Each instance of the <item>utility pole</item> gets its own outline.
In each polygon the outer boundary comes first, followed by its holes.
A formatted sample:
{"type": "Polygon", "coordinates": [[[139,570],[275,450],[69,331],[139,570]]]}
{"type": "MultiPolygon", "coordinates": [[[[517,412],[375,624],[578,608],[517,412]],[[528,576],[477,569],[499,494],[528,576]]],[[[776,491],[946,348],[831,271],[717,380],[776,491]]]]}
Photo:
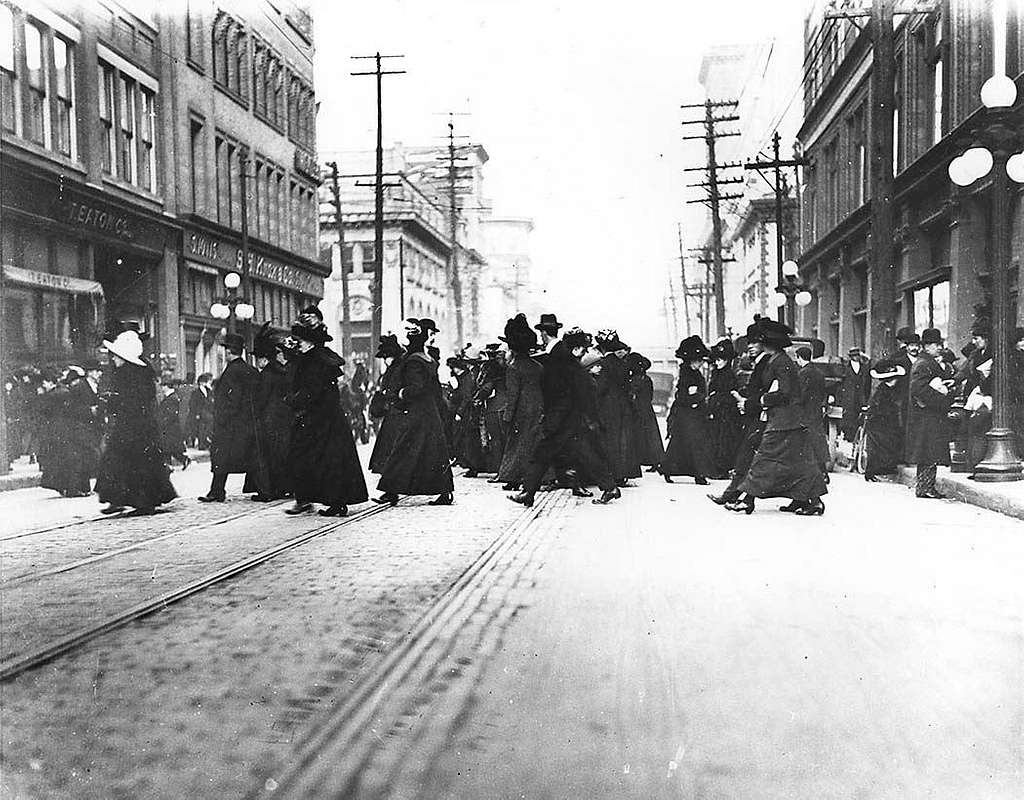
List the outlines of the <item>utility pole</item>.
{"type": "MultiPolygon", "coordinates": [[[[248,148],[243,146],[239,151],[240,167],[241,255],[242,262],[241,277],[239,289],[242,299],[247,303],[251,302],[252,298],[250,290],[249,230],[248,219],[248,166],[250,161],[248,148]]],[[[243,337],[247,356],[251,357],[251,318],[247,317],[243,322],[243,337]]],[[[235,309],[233,307],[229,320],[231,326],[230,331],[234,332],[235,309]]]]}
{"type": "Polygon", "coordinates": [[[461,348],[464,344],[462,297],[462,289],[459,271],[458,244],[457,167],[457,162],[466,160],[465,156],[457,156],[454,128],[453,115],[449,114],[448,127],[448,171],[450,248],[448,273],[450,277],[455,313],[457,347],[461,348]]]}
{"type": "Polygon", "coordinates": [[[345,239],[340,194],[338,166],[336,160],[326,164],[331,170],[331,187],[333,204],[335,209],[335,217],[339,251],[339,267],[341,275],[342,301],[342,353],[344,358],[351,358],[352,348],[350,309],[350,300],[348,274],[345,262],[345,239]]]}
{"type": "MultiPolygon", "coordinates": [[[[784,286],[783,264],[784,260],[783,213],[783,203],[789,192],[782,170],[785,167],[798,167],[806,162],[802,159],[795,159],[782,160],[780,152],[780,134],[776,129],[772,138],[772,160],[745,162],[744,169],[749,170],[773,169],[775,182],[771,184],[775,198],[776,268],[777,286],[784,286]]],[[[793,329],[795,324],[795,303],[792,295],[787,295],[786,306],[778,308],[778,319],[793,329]]]]}
{"type": "MultiPolygon", "coordinates": [[[[685,335],[690,336],[690,322],[688,298],[688,293],[686,287],[686,274],[681,221],[677,225],[680,266],[680,276],[683,295],[683,305],[685,325],[685,335]]],[[[674,294],[673,296],[673,306],[674,304],[674,294]]],[[[676,310],[673,310],[674,315],[676,310]]]]}
{"type": "Polygon", "coordinates": [[[708,182],[695,185],[707,188],[707,197],[689,203],[699,202],[708,205],[711,211],[712,231],[712,261],[714,272],[714,283],[717,335],[722,336],[726,333],[722,244],[722,225],[720,205],[723,200],[742,198],[742,194],[721,194],[720,185],[726,182],[737,182],[720,179],[718,171],[726,166],[718,164],[716,156],[716,143],[719,138],[740,135],[737,131],[721,132],[715,126],[724,122],[738,121],[738,115],[734,114],[719,117],[715,116],[715,110],[723,107],[734,109],[737,101],[715,101],[708,99],[703,103],[680,106],[686,109],[704,108],[704,119],[684,121],[682,125],[703,124],[705,131],[703,135],[684,136],[682,140],[699,139],[705,140],[707,155],[706,175],[708,182]]]}
{"type": "MultiPolygon", "coordinates": [[[[383,149],[382,126],[382,76],[387,75],[404,74],[405,70],[382,71],[381,63],[383,59],[404,58],[403,54],[383,56],[378,52],[371,56],[352,56],[353,60],[374,59],[376,69],[372,72],[352,72],[352,76],[375,76],[376,84],[377,126],[376,131],[376,164],[375,225],[374,274],[372,286],[371,313],[371,348],[375,348],[381,335],[383,296],[383,252],[384,248],[383,223],[383,149]]],[[[379,377],[379,364],[377,359],[372,360],[374,378],[379,377]]]]}

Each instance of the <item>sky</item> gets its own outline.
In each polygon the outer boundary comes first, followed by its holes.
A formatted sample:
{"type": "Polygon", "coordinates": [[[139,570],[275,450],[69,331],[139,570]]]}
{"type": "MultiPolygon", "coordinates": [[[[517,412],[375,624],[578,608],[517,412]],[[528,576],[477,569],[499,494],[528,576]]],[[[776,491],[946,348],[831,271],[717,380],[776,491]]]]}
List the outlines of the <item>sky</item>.
{"type": "Polygon", "coordinates": [[[375,143],[375,81],[348,73],[372,68],[372,61],[350,61],[350,55],[404,54],[385,64],[407,73],[384,78],[384,143],[436,144],[447,131],[447,111],[468,115],[455,118],[457,130],[486,147],[485,189],[498,215],[529,216],[536,222],[530,246],[534,273],[546,287],[545,303],[563,320],[592,330],[613,326],[626,341],[655,342],[666,336],[661,314],[668,269],[678,269],[677,221],[683,221],[693,247],[699,234],[700,206],[684,205],[693,195],[681,168],[704,163],[703,144],[681,141],[682,104],[704,99],[697,79],[701,58],[713,45],[759,41],[803,29],[804,0],[635,0],[629,3],[523,0],[382,0],[358,4],[328,0],[312,0],[317,51],[315,83],[319,104],[318,143],[322,159],[334,152],[371,149],[375,143]]]}

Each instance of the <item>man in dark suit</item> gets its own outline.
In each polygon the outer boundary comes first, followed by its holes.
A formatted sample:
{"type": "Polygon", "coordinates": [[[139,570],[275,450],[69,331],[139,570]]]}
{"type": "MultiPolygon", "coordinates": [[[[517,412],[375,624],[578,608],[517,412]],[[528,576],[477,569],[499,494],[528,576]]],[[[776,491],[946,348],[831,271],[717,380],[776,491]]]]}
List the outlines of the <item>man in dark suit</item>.
{"type": "Polygon", "coordinates": [[[942,495],[935,489],[937,464],[949,465],[949,442],[947,414],[952,399],[950,391],[952,382],[937,359],[943,343],[942,333],[937,329],[929,328],[922,333],[923,351],[915,362],[911,373],[910,390],[911,401],[909,427],[910,457],[916,465],[916,496],[920,498],[941,499],[942,495]]]}
{"type": "Polygon", "coordinates": [[[213,406],[214,398],[212,386],[212,375],[208,373],[202,373],[197,380],[197,386],[189,398],[189,419],[188,442],[201,449],[208,449],[210,445],[210,439],[212,431],[214,410],[213,406]]]}
{"type": "Polygon", "coordinates": [[[841,428],[844,436],[850,443],[855,440],[862,408],[867,405],[870,395],[871,382],[869,362],[857,346],[849,349],[849,360],[845,365],[841,386],[842,410],[841,428]]]}
{"type": "Polygon", "coordinates": [[[218,380],[214,395],[213,412],[213,432],[210,450],[211,468],[214,475],[207,495],[197,498],[202,502],[224,502],[226,495],[225,487],[227,476],[232,473],[246,473],[253,467],[252,460],[255,432],[255,390],[257,373],[242,357],[244,341],[239,334],[226,334],[223,343],[228,359],[228,364],[218,380]]]}
{"type": "Polygon", "coordinates": [[[767,354],[763,350],[760,331],[756,324],[749,325],[746,332],[747,346],[747,355],[754,367],[748,378],[742,394],[734,392],[742,412],[744,425],[743,437],[735,457],[733,473],[730,483],[721,495],[707,494],[708,498],[720,506],[738,500],[740,493],[739,486],[745,477],[760,441],[765,423],[761,401],[764,391],[761,380],[762,375],[767,363],[767,354]]]}

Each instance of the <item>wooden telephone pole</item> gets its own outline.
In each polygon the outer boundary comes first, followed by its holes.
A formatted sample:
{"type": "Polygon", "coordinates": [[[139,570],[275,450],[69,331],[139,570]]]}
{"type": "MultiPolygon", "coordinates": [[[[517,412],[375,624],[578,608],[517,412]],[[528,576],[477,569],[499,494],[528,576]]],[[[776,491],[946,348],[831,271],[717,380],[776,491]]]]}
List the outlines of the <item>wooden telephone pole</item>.
{"type": "Polygon", "coordinates": [[[721,138],[741,135],[736,131],[722,132],[715,127],[720,123],[738,121],[738,115],[715,116],[715,110],[721,108],[735,109],[736,101],[715,101],[708,99],[704,103],[684,105],[680,108],[689,109],[704,108],[704,119],[684,121],[683,125],[699,124],[704,126],[704,135],[683,136],[683,140],[701,139],[706,143],[707,163],[702,169],[706,172],[707,182],[693,185],[706,188],[706,197],[686,202],[706,204],[711,210],[712,238],[711,259],[713,268],[717,334],[722,337],[726,333],[722,241],[722,225],[720,205],[723,200],[742,198],[742,194],[722,194],[720,188],[723,183],[739,183],[742,179],[724,179],[719,176],[719,170],[736,165],[722,165],[717,162],[716,151],[716,141],[721,138]]]}
{"type": "Polygon", "coordinates": [[[351,359],[352,349],[350,301],[348,275],[345,260],[345,238],[340,195],[338,166],[336,161],[326,163],[331,170],[331,182],[332,200],[335,210],[335,217],[339,251],[339,267],[341,275],[342,301],[342,355],[347,359],[351,359]]]}
{"type": "MultiPolygon", "coordinates": [[[[378,52],[371,56],[353,56],[353,60],[374,59],[376,69],[372,72],[352,72],[352,76],[376,76],[376,88],[377,123],[376,132],[376,173],[374,274],[372,287],[371,330],[371,350],[376,347],[381,335],[382,316],[383,264],[384,237],[383,232],[383,148],[382,125],[382,76],[387,75],[405,74],[405,70],[382,71],[381,63],[383,59],[405,58],[401,55],[393,55],[383,56],[378,52]]],[[[379,376],[379,364],[377,359],[372,359],[372,369],[375,378],[379,376]]]]}

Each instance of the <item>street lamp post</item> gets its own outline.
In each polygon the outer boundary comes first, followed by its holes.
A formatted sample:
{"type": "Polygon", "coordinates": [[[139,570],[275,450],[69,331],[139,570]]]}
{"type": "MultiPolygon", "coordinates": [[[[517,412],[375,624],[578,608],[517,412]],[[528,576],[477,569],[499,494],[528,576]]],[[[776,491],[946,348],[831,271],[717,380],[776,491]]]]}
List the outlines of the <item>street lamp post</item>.
{"type": "Polygon", "coordinates": [[[785,307],[785,322],[791,330],[795,330],[795,306],[803,307],[809,304],[813,298],[807,287],[799,282],[799,266],[795,261],[787,260],[781,266],[780,273],[782,277],[779,284],[775,289],[774,302],[777,308],[781,310],[785,307]]]}
{"type": "MultiPolygon", "coordinates": [[[[241,276],[235,272],[229,272],[224,277],[223,281],[229,295],[225,298],[216,300],[210,307],[210,315],[219,320],[227,320],[229,333],[236,333],[236,318],[244,322],[247,326],[255,313],[255,308],[242,297],[238,296],[238,289],[241,283],[241,276]]],[[[249,346],[247,341],[245,347],[249,346]]]]}
{"type": "Polygon", "coordinates": [[[1010,424],[1009,336],[1011,331],[1009,282],[1011,190],[1010,180],[1024,184],[1024,155],[1018,152],[1024,144],[1024,132],[1019,114],[1010,111],[1016,100],[1016,85],[1007,75],[995,75],[982,86],[981,99],[986,110],[983,124],[972,132],[976,143],[950,163],[948,173],[954,183],[964,188],[987,175],[991,175],[991,285],[993,320],[992,353],[993,402],[992,427],[986,434],[987,446],[985,458],[976,466],[973,479],[984,482],[1006,482],[1022,480],[1022,466],[1015,449],[1015,436],[1010,424]]]}

